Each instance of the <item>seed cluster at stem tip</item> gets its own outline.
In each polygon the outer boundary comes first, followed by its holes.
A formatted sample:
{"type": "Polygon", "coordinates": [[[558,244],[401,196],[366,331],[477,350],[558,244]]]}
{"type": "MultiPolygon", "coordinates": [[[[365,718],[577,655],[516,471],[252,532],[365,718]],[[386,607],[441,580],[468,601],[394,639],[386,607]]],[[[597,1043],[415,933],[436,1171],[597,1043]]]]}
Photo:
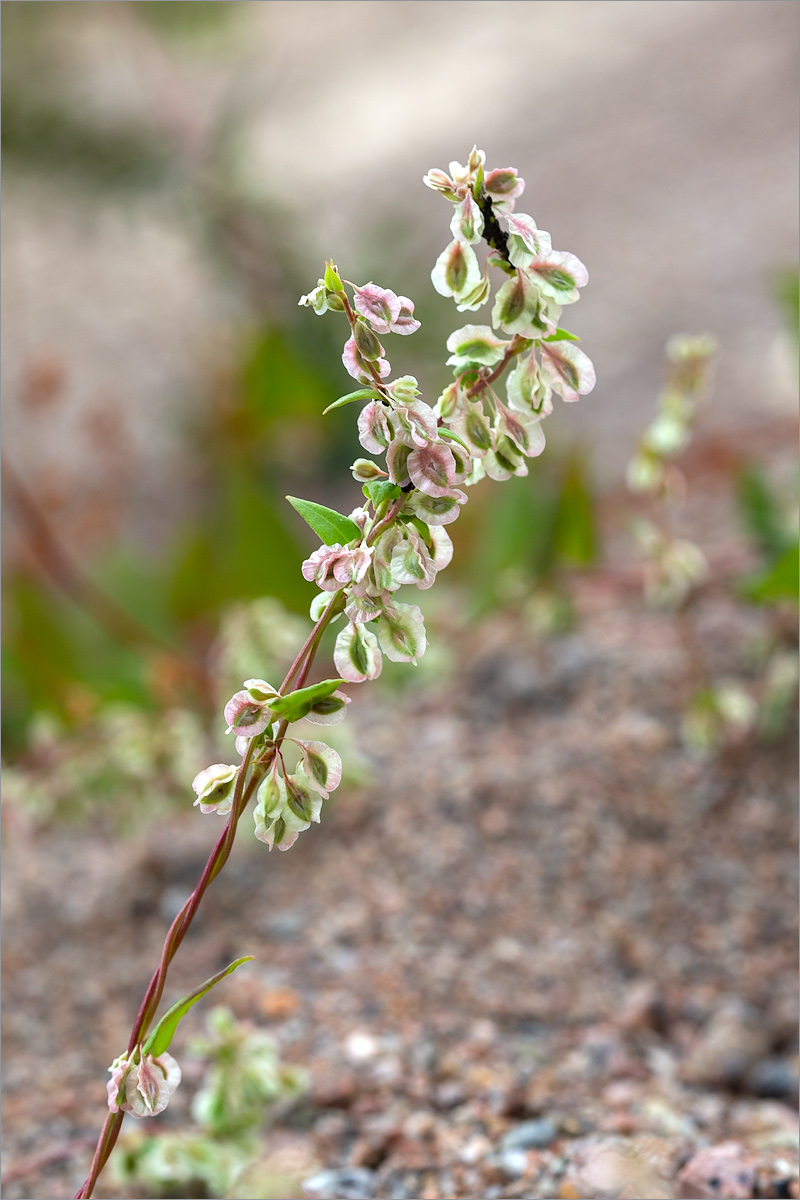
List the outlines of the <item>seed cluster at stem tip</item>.
{"type": "Polygon", "coordinates": [[[357,430],[360,444],[373,458],[358,458],[350,468],[366,499],[348,517],[305,500],[291,501],[323,542],[302,565],[303,576],[319,588],[309,611],[315,625],[280,687],[253,677],[225,705],[224,716],[242,762],[213,764],[198,773],[192,785],[200,811],[228,816],[229,821],[197,887],[167,936],[160,966],[144,999],[128,1052],[112,1064],[108,1103],[113,1115],[101,1134],[90,1175],[78,1196],[89,1197],[116,1140],[123,1110],[142,1117],[162,1111],[179,1081],[180,1069],[167,1053],[147,1053],[152,1040],[140,1044],[163,991],[166,972],[207,887],[227,860],[239,817],[255,790],[255,836],[284,851],[320,816],[322,803],[341,781],[342,764],[338,753],[324,742],[288,734],[295,722],[332,725],[344,719],[350,699],[338,686],[378,678],[384,655],[393,661],[416,663],[427,647],[421,608],[397,599],[396,592],[406,584],[427,590],[452,559],[453,548],[446,526],[456,520],[467,497],[465,489],[485,476],[498,480],[528,473],[527,461],[544,450],[543,418],[551,412],[554,392],[572,402],[594,387],[594,369],[572,334],[559,327],[562,309],[576,301],[588,275],[578,257],[553,250],[550,236],[514,206],[525,187],[515,168],[485,169],[484,153],[473,147],[465,166],[453,161],[448,173],[432,168],[423,181],[453,204],[452,240],[436,261],[431,278],[438,293],[453,299],[459,312],[480,310],[492,297],[492,271],[500,273],[489,325],[467,324],[446,340],[454,377],[433,406],[423,402],[416,378],[407,374],[393,380],[382,337],[413,334],[419,327],[411,299],[370,282],[358,286],[343,279],[331,261],[314,289],[298,301],[318,314],[340,312],[349,326],[341,361],[360,387],[331,406],[362,401],[357,430]],[[332,653],[338,677],[308,685],[306,681],[326,627],[344,618],[332,653]],[[484,239],[490,247],[482,269],[474,247],[484,239]],[[502,398],[493,385],[510,366],[502,398]]]}

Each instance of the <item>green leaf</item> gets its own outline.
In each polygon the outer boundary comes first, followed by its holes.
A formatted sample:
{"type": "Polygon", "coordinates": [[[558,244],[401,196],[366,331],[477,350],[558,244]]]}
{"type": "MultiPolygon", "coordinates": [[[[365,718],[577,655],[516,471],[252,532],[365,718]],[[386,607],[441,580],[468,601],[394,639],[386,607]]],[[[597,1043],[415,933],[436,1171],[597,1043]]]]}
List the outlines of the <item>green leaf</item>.
{"type": "Polygon", "coordinates": [[[472,453],[467,445],[460,437],[447,428],[443,427],[437,430],[437,436],[456,442],[471,456],[472,453]]]}
{"type": "Polygon", "coordinates": [[[800,590],[798,583],[798,571],[800,567],[800,556],[798,552],[798,542],[796,540],[764,571],[744,581],[740,588],[745,598],[756,604],[770,605],[788,601],[797,604],[800,590]]]}
{"type": "Polygon", "coordinates": [[[369,498],[376,510],[387,500],[392,500],[398,498],[401,494],[401,488],[397,485],[388,480],[376,480],[364,485],[363,490],[364,494],[369,498]]]}
{"type": "Polygon", "coordinates": [[[338,689],[345,681],[339,678],[321,682],[295,691],[285,696],[278,696],[268,702],[268,706],[277,717],[284,719],[291,723],[298,721],[305,717],[318,702],[325,699],[338,689]]]}
{"type": "Polygon", "coordinates": [[[333,510],[319,504],[290,496],[285,497],[326,545],[345,544],[361,538],[361,532],[355,522],[333,510]]]}
{"type": "Polygon", "coordinates": [[[191,1007],[225,977],[230,974],[243,963],[253,960],[253,956],[246,956],[236,960],[227,967],[209,979],[205,983],[173,1005],[161,1019],[143,1044],[143,1053],[157,1057],[167,1051],[179,1023],[191,1007]]]}
{"type": "Polygon", "coordinates": [[[563,341],[578,342],[582,339],[565,329],[557,329],[554,333],[545,337],[541,340],[545,342],[554,342],[563,341]]]}
{"type": "Polygon", "coordinates": [[[566,463],[554,518],[553,551],[557,558],[581,565],[588,565],[596,559],[598,538],[594,513],[594,505],[588,473],[582,459],[576,454],[572,454],[566,463]]]}
{"type": "Polygon", "coordinates": [[[380,395],[375,389],[369,388],[363,388],[347,394],[341,397],[324,409],[322,416],[333,410],[353,402],[374,399],[381,399],[380,395]]]}
{"type": "Polygon", "coordinates": [[[338,293],[344,293],[344,288],[336,267],[332,261],[328,261],[325,265],[324,276],[325,287],[330,291],[338,293]]]}
{"type": "Polygon", "coordinates": [[[737,481],[737,499],[741,517],[748,531],[768,558],[773,559],[783,551],[792,540],[779,506],[762,473],[758,468],[750,467],[742,472],[737,481]]]}

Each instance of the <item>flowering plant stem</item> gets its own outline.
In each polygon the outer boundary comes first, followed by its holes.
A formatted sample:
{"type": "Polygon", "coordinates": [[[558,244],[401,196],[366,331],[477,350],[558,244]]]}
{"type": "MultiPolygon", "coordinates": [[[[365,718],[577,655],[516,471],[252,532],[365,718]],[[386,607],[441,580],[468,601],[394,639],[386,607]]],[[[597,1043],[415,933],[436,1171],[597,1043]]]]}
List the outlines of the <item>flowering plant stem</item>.
{"type": "Polygon", "coordinates": [[[126,1052],[112,1063],[108,1094],[109,1114],[99,1138],[89,1174],[75,1200],[91,1197],[99,1174],[114,1149],[125,1111],[140,1118],[160,1114],[180,1081],[180,1066],[167,1052],[175,1028],[187,1009],[246,959],[238,960],[174,1005],[151,1030],[171,964],[210,885],[228,861],[243,811],[255,793],[255,836],[284,851],[320,816],[322,803],[341,781],[342,763],[333,747],[289,732],[295,722],[329,725],[344,719],[350,699],[338,686],[378,678],[384,654],[393,661],[415,663],[428,646],[421,609],[394,598],[401,585],[430,588],[454,551],[445,526],[458,518],[468,487],[487,475],[498,480],[528,473],[527,461],[545,449],[541,420],[551,412],[553,391],[572,402],[594,387],[594,370],[573,334],[558,327],[563,306],[574,303],[589,276],[575,255],[553,251],[549,235],[536,227],[532,217],[512,210],[525,185],[513,167],[484,172],[484,153],[474,148],[466,166],[450,163],[451,176],[433,169],[424,181],[456,206],[450,228],[455,238],[439,258],[431,276],[436,291],[453,298],[459,311],[480,309],[490,298],[489,268],[497,268],[503,276],[492,311],[492,325],[509,336],[501,339],[490,326],[468,325],[454,332],[447,343],[455,378],[433,407],[424,402],[412,375],[386,381],[392,370],[377,335],[415,333],[414,302],[370,282],[360,287],[342,279],[332,262],[315,289],[299,301],[321,315],[329,310],[345,315],[350,333],[341,361],[360,387],[331,406],[366,401],[357,424],[363,449],[385,456],[385,468],[371,459],[357,459],[351,469],[367,500],[348,517],[305,499],[288,498],[324,543],[303,563],[303,576],[321,590],[310,607],[314,625],[278,689],[263,679],[249,679],[224,707],[229,733],[234,733],[240,765],[214,764],[199,773],[192,785],[202,812],[229,817],[196,887],[172,923],[131,1032],[126,1052]],[[333,656],[339,677],[308,685],[308,677],[327,628],[344,615],[348,623],[338,634],[333,656]],[[516,359],[504,404],[492,386],[516,359]],[[482,273],[473,246],[483,239],[491,247],[482,273]],[[301,759],[293,771],[287,765],[284,742],[301,759]]]}
{"type": "MultiPolygon", "coordinates": [[[[146,1033],[162,996],[169,968],[196,914],[205,891],[224,866],[232,850],[238,823],[264,771],[253,775],[245,787],[245,779],[250,768],[253,749],[252,742],[246,752],[237,776],[230,819],[212,851],[196,887],[175,918],[166,936],[159,965],[149,984],[132,1029],[128,1045],[129,1054],[135,1049],[146,1033]]],[[[108,1115],[98,1140],[89,1174],[75,1200],[91,1197],[98,1177],[114,1148],[124,1119],[124,1112],[120,1110],[108,1115]]],[[[299,669],[298,687],[302,686],[312,664],[324,631],[333,616],[329,609],[318,621],[288,672],[280,690],[283,694],[299,669]]],[[[271,751],[257,764],[265,770],[278,750],[271,751]]]]}

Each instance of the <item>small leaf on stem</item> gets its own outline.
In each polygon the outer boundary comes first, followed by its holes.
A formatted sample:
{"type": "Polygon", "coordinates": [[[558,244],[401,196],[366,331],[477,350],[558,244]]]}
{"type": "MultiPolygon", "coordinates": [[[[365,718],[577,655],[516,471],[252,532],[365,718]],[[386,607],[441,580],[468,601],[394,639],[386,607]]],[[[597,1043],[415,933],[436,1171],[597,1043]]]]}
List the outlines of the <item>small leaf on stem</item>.
{"type": "Polygon", "coordinates": [[[160,1056],[168,1049],[179,1023],[191,1007],[225,977],[230,974],[243,963],[253,960],[253,956],[246,956],[236,960],[227,967],[212,977],[197,989],[180,1000],[168,1010],[146,1040],[142,1048],[144,1055],[160,1056]]]}
{"type": "Polygon", "coordinates": [[[333,510],[319,504],[290,496],[285,497],[326,545],[346,544],[361,537],[361,532],[355,522],[333,510]]]}

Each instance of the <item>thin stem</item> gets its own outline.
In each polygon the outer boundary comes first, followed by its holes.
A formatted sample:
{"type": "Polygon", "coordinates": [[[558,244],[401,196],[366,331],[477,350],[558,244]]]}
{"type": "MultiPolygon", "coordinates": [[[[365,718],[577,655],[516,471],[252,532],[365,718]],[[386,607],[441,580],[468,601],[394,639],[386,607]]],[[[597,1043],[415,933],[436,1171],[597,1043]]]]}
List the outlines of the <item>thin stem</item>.
{"type": "Polygon", "coordinates": [[[323,613],[311,631],[291,666],[278,691],[282,696],[286,689],[291,683],[303,663],[304,658],[313,649],[315,654],[318,642],[334,615],[338,615],[333,611],[337,606],[338,601],[342,594],[344,589],[340,589],[332,595],[331,600],[323,613]]]}
{"type": "MultiPolygon", "coordinates": [[[[159,965],[150,981],[132,1029],[128,1046],[129,1055],[140,1044],[154,1016],[163,993],[169,967],[189,928],[207,888],[224,866],[231,852],[239,820],[263,774],[254,775],[245,787],[245,779],[252,760],[253,744],[251,739],[238,773],[229,821],[211,853],[196,888],[175,918],[166,936],[159,965]]],[[[108,1115],[98,1140],[89,1175],[77,1195],[75,1200],[89,1200],[98,1178],[116,1144],[124,1116],[122,1110],[108,1115]]],[[[281,693],[299,669],[298,687],[302,687],[311,667],[324,631],[334,614],[337,594],[315,626],[283,683],[281,693]]],[[[279,725],[274,746],[257,765],[268,767],[272,757],[278,752],[289,724],[284,720],[279,725]]]]}
{"type": "Polygon", "coordinates": [[[91,1196],[96,1181],[102,1169],[115,1146],[124,1117],[124,1113],[120,1110],[115,1113],[109,1112],[100,1135],[93,1158],[89,1175],[76,1196],[75,1200],[82,1200],[91,1196]]]}
{"type": "Polygon", "coordinates": [[[490,374],[477,380],[467,391],[468,398],[472,398],[490,386],[504,371],[512,359],[518,355],[523,350],[526,340],[519,335],[515,334],[501,361],[490,374]]]}
{"type": "Polygon", "coordinates": [[[404,504],[406,499],[404,495],[392,502],[392,503],[384,517],[374,526],[366,540],[368,546],[373,544],[384,530],[392,523],[404,504]]]}
{"type": "MultiPolygon", "coordinates": [[[[354,313],[345,292],[339,293],[343,302],[348,321],[354,337],[357,318],[354,313]]],[[[382,379],[371,361],[365,360],[376,387],[381,391],[385,391],[382,379]]]]}

